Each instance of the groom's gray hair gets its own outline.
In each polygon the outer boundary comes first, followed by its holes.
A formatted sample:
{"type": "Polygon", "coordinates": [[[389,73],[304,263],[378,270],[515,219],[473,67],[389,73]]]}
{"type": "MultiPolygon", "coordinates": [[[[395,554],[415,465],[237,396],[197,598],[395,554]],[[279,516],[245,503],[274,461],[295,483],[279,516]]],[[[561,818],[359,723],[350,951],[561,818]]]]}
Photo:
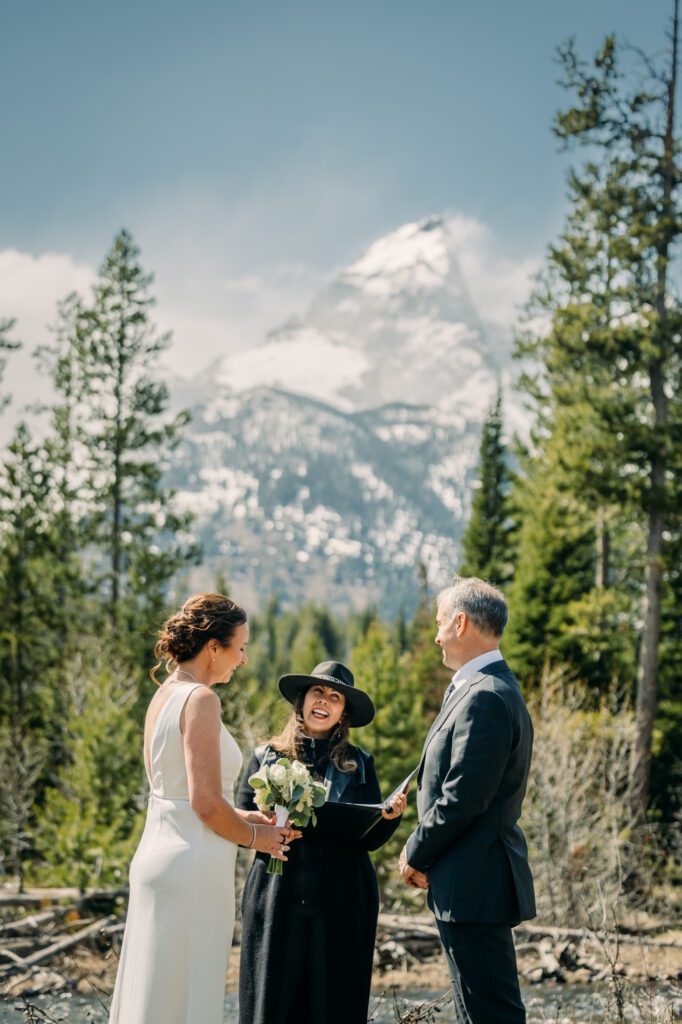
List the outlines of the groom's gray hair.
{"type": "Polygon", "coordinates": [[[441,591],[437,599],[437,607],[441,608],[449,621],[460,611],[466,614],[474,625],[480,632],[493,634],[497,638],[501,637],[508,620],[508,609],[507,602],[502,592],[491,584],[476,577],[463,577],[455,576],[451,586],[441,591]]]}

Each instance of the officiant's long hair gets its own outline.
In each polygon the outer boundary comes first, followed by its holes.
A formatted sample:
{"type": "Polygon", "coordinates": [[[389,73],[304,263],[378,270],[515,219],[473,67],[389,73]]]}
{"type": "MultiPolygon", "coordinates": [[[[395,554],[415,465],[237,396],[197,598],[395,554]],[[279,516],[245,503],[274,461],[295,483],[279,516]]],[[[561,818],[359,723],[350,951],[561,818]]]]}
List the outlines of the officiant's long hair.
{"type": "MultiPolygon", "coordinates": [[[[268,741],[269,746],[288,758],[303,760],[305,756],[303,744],[306,735],[303,731],[303,718],[302,711],[306,690],[296,694],[293,709],[282,731],[268,741]]],[[[343,772],[354,772],[358,765],[351,755],[352,746],[349,741],[349,729],[348,718],[344,709],[342,717],[333,729],[329,737],[329,757],[337,769],[343,772]]]]}

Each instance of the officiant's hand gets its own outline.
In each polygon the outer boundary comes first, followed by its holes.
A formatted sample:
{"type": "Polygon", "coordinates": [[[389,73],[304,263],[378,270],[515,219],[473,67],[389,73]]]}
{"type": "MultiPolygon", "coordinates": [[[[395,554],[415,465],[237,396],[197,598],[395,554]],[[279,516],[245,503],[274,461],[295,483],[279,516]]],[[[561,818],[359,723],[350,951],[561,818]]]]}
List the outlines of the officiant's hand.
{"type": "Polygon", "coordinates": [[[408,786],[408,790],[404,793],[400,793],[396,794],[391,803],[389,808],[382,810],[382,816],[386,819],[391,820],[403,814],[406,808],[407,800],[406,792],[410,790],[408,786]]]}
{"type": "Polygon", "coordinates": [[[411,867],[407,861],[406,849],[404,847],[400,854],[399,865],[400,872],[403,879],[407,884],[414,888],[426,890],[429,886],[427,875],[411,867]]]}

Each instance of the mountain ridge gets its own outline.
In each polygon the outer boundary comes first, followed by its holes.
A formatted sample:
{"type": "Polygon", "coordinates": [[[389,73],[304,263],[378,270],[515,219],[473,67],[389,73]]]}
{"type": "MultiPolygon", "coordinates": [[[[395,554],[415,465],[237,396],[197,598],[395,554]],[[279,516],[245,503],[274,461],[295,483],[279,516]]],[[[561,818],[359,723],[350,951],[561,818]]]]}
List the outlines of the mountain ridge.
{"type": "Polygon", "coordinates": [[[376,603],[388,614],[415,607],[420,561],[437,587],[455,571],[477,457],[481,424],[509,362],[506,353],[493,351],[464,282],[452,237],[443,218],[426,218],[381,238],[313,298],[306,314],[268,333],[259,347],[221,359],[186,386],[193,419],[168,476],[181,507],[196,510],[196,535],[204,547],[205,564],[191,576],[196,585],[207,585],[207,573],[226,572],[232,587],[252,607],[259,607],[275,589],[292,605],[314,598],[338,609],[376,603]]]}

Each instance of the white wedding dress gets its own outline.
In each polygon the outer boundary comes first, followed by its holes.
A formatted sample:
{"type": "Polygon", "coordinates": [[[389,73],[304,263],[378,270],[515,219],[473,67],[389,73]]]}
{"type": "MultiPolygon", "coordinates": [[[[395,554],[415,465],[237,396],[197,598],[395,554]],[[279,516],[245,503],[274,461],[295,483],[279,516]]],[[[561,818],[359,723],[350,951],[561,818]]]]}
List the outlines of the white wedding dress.
{"type": "MultiPolygon", "coordinates": [[[[145,828],[130,868],[130,894],[127,920],[108,1024],[222,1024],[225,980],[234,924],[234,872],[237,847],[203,824],[190,806],[180,721],[181,712],[196,683],[177,684],[157,715],[149,750],[151,792],[145,828]]],[[[220,742],[222,789],[224,798],[233,804],[234,785],[242,763],[239,747],[223,725],[220,742]]]]}

